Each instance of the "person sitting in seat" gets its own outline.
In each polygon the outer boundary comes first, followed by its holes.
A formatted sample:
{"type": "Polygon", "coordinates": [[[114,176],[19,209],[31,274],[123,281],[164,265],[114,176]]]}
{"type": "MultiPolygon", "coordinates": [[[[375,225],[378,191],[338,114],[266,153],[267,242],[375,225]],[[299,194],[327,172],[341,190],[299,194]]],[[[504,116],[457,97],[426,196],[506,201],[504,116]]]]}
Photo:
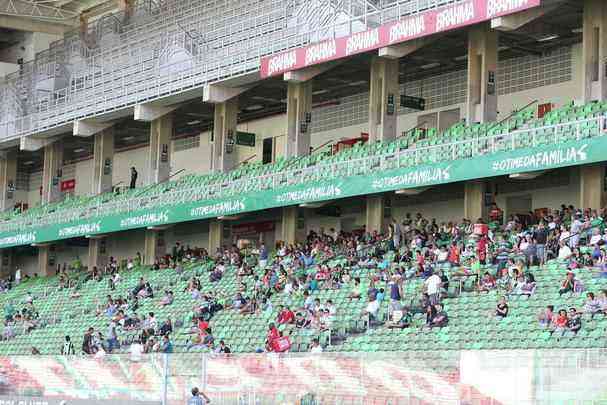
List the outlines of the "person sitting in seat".
{"type": "Polygon", "coordinates": [[[559,291],[559,296],[561,296],[566,293],[572,293],[574,292],[575,282],[575,277],[573,272],[568,272],[565,280],[561,283],[561,287],[559,291]]]}
{"type": "Polygon", "coordinates": [[[430,328],[437,327],[443,327],[447,326],[448,322],[448,316],[443,307],[441,304],[436,304],[435,307],[434,305],[436,314],[432,319],[432,320],[429,326],[430,328]]]}
{"type": "Polygon", "coordinates": [[[393,329],[401,329],[406,328],[410,326],[412,322],[412,316],[407,308],[402,308],[402,310],[393,310],[390,319],[387,325],[388,328],[393,329]]]}
{"type": "Polygon", "coordinates": [[[166,306],[172,304],[174,299],[174,296],[172,291],[165,291],[165,295],[162,298],[160,302],[161,307],[162,306],[166,306]]]}
{"type": "Polygon", "coordinates": [[[567,324],[567,328],[570,333],[574,336],[576,336],[579,331],[582,327],[582,321],[580,313],[575,309],[577,308],[572,307],[569,311],[569,318],[567,324]]]}
{"type": "Polygon", "coordinates": [[[546,328],[547,328],[551,327],[556,319],[556,315],[554,312],[554,306],[552,305],[548,305],[545,310],[541,311],[538,315],[538,321],[541,327],[546,328]]]}
{"type": "Polygon", "coordinates": [[[495,314],[495,316],[497,320],[501,320],[507,317],[509,309],[507,302],[505,297],[501,297],[501,298],[496,307],[495,314]]]}

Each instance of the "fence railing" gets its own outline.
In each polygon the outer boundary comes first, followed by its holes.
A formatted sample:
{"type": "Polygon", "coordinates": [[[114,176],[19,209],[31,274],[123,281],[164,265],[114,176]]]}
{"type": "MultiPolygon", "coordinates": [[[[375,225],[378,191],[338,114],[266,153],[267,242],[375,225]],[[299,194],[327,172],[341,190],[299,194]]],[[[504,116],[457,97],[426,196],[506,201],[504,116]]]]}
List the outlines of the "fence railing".
{"type": "Polygon", "coordinates": [[[256,176],[246,176],[232,180],[226,177],[220,181],[202,185],[166,190],[166,184],[159,184],[157,193],[152,187],[145,195],[128,198],[116,198],[112,201],[95,203],[76,208],[65,209],[38,217],[27,216],[10,220],[0,224],[0,233],[21,230],[32,226],[41,227],[53,224],[66,223],[74,220],[91,219],[144,209],[155,209],[183,203],[208,199],[226,198],[254,191],[278,189],[282,187],[309,183],[333,178],[339,174],[342,179],[355,176],[368,174],[372,171],[383,171],[460,159],[466,159],[524,148],[532,148],[540,145],[553,144],[605,135],[606,115],[581,120],[533,128],[521,129],[505,133],[421,147],[413,147],[388,153],[386,152],[341,161],[330,159],[305,168],[295,167],[279,172],[256,176]]]}

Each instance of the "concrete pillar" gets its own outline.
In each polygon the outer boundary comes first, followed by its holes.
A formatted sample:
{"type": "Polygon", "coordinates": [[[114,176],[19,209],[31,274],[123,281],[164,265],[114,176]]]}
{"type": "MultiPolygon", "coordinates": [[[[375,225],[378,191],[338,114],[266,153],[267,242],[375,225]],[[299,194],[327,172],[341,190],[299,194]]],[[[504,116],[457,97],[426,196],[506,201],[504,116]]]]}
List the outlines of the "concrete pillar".
{"type": "Polygon", "coordinates": [[[13,249],[8,248],[0,250],[0,277],[5,278],[9,277],[12,274],[14,258],[13,249]]]}
{"type": "Polygon", "coordinates": [[[210,255],[214,255],[218,248],[222,248],[224,244],[224,224],[222,220],[212,219],[209,224],[209,243],[208,252],[210,255]]]}
{"type": "Polygon", "coordinates": [[[297,232],[298,210],[298,206],[290,206],[282,208],[282,221],[281,225],[282,229],[282,241],[288,244],[292,244],[296,243],[297,239],[297,232]]]}
{"type": "Polygon", "coordinates": [[[173,131],[173,113],[168,113],[151,121],[150,130],[149,164],[148,177],[148,181],[152,184],[163,182],[169,178],[171,166],[171,139],[173,131]]]}
{"type": "Polygon", "coordinates": [[[5,157],[0,158],[0,211],[2,212],[14,209],[16,188],[17,168],[17,154],[15,150],[7,153],[5,157]]]}
{"type": "Polygon", "coordinates": [[[593,100],[605,100],[607,96],[607,3],[603,0],[584,0],[583,25],[583,55],[582,66],[584,90],[583,97],[586,102],[593,100]]]}
{"type": "Polygon", "coordinates": [[[485,221],[487,214],[484,201],[486,189],[486,183],[482,181],[470,181],[465,183],[464,188],[464,217],[474,223],[481,217],[485,221]]]}
{"type": "Polygon", "coordinates": [[[497,81],[498,43],[498,32],[490,29],[489,23],[485,23],[470,28],[468,32],[468,68],[467,91],[468,95],[467,104],[467,117],[468,123],[479,122],[489,122],[497,120],[497,81]]]}
{"type": "Polygon", "coordinates": [[[287,89],[287,136],[285,148],[285,157],[288,158],[296,156],[304,156],[310,153],[311,140],[312,96],[313,83],[311,79],[305,82],[289,82],[287,89]]]}
{"type": "Polygon", "coordinates": [[[91,194],[95,195],[111,191],[113,182],[113,167],[114,145],[114,133],[113,126],[94,135],[94,150],[93,163],[92,186],[91,194]]]}
{"type": "Polygon", "coordinates": [[[369,108],[369,142],[393,140],[397,135],[397,106],[400,102],[399,71],[399,60],[386,58],[374,57],[371,62],[370,79],[369,108]]]}
{"type": "Polygon", "coordinates": [[[155,229],[148,229],[145,231],[144,254],[143,258],[144,262],[143,265],[153,265],[158,257],[163,254],[160,249],[164,244],[164,236],[163,232],[155,229]]]}
{"type": "Polygon", "coordinates": [[[605,182],[605,167],[602,165],[589,165],[585,166],[580,166],[580,202],[579,207],[583,209],[587,208],[598,209],[602,208],[605,202],[605,194],[604,190],[605,182]]]}
{"type": "Polygon", "coordinates": [[[54,274],[54,270],[56,267],[55,259],[56,261],[54,245],[42,245],[38,246],[38,269],[37,274],[41,277],[45,277],[54,274]]]}
{"type": "Polygon", "coordinates": [[[235,145],[237,128],[238,106],[238,97],[234,97],[226,101],[214,105],[213,139],[211,163],[212,172],[227,172],[234,168],[236,163],[235,145]]]}
{"type": "Polygon", "coordinates": [[[100,269],[105,266],[108,262],[109,257],[107,253],[107,239],[104,237],[96,237],[94,238],[89,238],[88,253],[88,269],[90,270],[94,267],[100,269]]]}
{"type": "Polygon", "coordinates": [[[382,233],[384,230],[385,222],[384,224],[384,219],[385,197],[382,195],[367,195],[366,214],[366,222],[365,231],[371,233],[375,232],[382,233]]]}
{"type": "Polygon", "coordinates": [[[63,143],[59,141],[45,146],[44,151],[43,183],[42,186],[42,203],[48,203],[60,200],[62,195],[60,187],[61,188],[63,159],[63,143]]]}

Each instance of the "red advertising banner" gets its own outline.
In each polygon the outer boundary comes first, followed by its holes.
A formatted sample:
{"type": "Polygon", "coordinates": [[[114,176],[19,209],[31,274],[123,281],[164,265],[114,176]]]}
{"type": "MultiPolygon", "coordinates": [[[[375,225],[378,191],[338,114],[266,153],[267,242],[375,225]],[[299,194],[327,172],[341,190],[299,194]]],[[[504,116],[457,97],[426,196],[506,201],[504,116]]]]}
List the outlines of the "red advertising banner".
{"type": "Polygon", "coordinates": [[[74,190],[75,188],[76,181],[75,179],[71,179],[71,180],[62,181],[60,187],[61,191],[67,191],[74,190]]]}
{"type": "Polygon", "coordinates": [[[365,31],[344,37],[322,41],[314,44],[261,58],[261,77],[265,78],[306,67],[404,42],[418,38],[475,24],[494,18],[511,14],[541,5],[541,0],[469,0],[414,15],[365,31]]]}
{"type": "Polygon", "coordinates": [[[275,221],[262,221],[264,222],[248,223],[232,226],[232,233],[236,235],[248,234],[253,233],[259,234],[260,233],[273,231],[275,228],[275,221]]]}

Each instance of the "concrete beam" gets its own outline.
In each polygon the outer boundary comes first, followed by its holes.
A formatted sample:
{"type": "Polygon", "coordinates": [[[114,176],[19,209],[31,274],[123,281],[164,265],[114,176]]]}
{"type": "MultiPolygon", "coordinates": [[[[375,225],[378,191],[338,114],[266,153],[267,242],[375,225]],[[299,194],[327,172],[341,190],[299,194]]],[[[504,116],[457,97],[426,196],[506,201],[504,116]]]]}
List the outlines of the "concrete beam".
{"type": "Polygon", "coordinates": [[[92,120],[75,120],[73,127],[73,135],[81,137],[89,137],[94,135],[110,127],[115,123],[111,122],[99,122],[92,120]]]}
{"type": "Polygon", "coordinates": [[[253,87],[252,85],[243,86],[239,87],[226,87],[226,86],[210,84],[211,85],[205,85],[203,89],[203,102],[213,104],[217,104],[225,102],[238,96],[253,87]]]}
{"type": "Polygon", "coordinates": [[[60,138],[55,137],[45,138],[35,138],[31,136],[20,137],[20,150],[29,151],[36,151],[41,149],[48,145],[53,143],[60,138]]]}
{"type": "Polygon", "coordinates": [[[68,25],[57,22],[58,23],[45,22],[24,18],[4,15],[0,15],[0,28],[5,28],[30,32],[36,32],[57,35],[62,35],[67,31],[73,29],[76,24],[74,23],[68,25]]]}
{"type": "Polygon", "coordinates": [[[134,120],[137,121],[151,122],[172,112],[181,106],[180,105],[168,106],[162,106],[146,104],[136,104],[134,110],[134,120]]]}
{"type": "Polygon", "coordinates": [[[553,5],[553,6],[536,7],[531,9],[510,15],[495,18],[491,20],[491,28],[500,31],[512,31],[518,29],[536,19],[555,9],[557,6],[553,5]]]}
{"type": "Polygon", "coordinates": [[[294,71],[287,72],[283,74],[283,80],[289,82],[293,82],[298,83],[305,82],[312,79],[317,76],[335,67],[339,64],[343,63],[343,60],[338,62],[331,62],[309,67],[294,71]]]}
{"type": "Polygon", "coordinates": [[[412,53],[432,43],[437,40],[441,36],[432,36],[434,37],[421,38],[403,43],[389,46],[378,49],[378,56],[385,58],[392,59],[399,59],[412,53]]]}

